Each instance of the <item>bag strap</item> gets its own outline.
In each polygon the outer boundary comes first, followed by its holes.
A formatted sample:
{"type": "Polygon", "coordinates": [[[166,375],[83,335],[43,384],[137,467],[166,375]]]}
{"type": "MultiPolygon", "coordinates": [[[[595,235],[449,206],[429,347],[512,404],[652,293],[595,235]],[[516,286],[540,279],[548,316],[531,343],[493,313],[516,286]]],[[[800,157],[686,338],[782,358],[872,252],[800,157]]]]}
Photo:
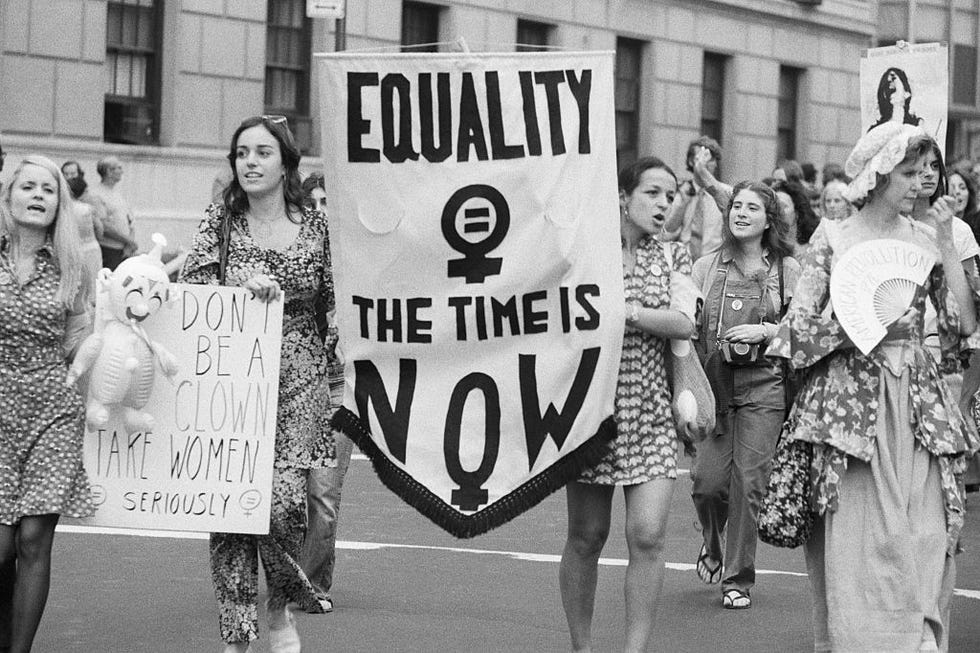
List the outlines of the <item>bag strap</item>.
{"type": "Polygon", "coordinates": [[[673,272],[673,250],[672,250],[674,243],[672,242],[662,242],[663,246],[664,255],[668,268],[671,273],[673,272]]]}
{"type": "Polygon", "coordinates": [[[780,307],[778,312],[780,319],[784,316],[787,309],[784,291],[784,257],[780,257],[777,272],[779,289],[780,307]]]}
{"type": "Polygon", "coordinates": [[[219,285],[226,285],[226,272],[231,233],[231,218],[226,208],[223,214],[221,226],[221,231],[219,235],[219,262],[218,279],[219,285]]]}

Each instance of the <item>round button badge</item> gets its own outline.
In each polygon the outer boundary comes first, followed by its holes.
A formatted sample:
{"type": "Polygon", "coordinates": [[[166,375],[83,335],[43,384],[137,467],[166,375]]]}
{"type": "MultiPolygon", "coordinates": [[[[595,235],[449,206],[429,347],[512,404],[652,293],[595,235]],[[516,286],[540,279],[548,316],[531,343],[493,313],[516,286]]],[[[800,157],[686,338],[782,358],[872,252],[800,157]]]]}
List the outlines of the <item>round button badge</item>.
{"type": "Polygon", "coordinates": [[[738,311],[743,307],[743,303],[741,299],[736,299],[732,301],[731,306],[733,310],[738,311]]]}

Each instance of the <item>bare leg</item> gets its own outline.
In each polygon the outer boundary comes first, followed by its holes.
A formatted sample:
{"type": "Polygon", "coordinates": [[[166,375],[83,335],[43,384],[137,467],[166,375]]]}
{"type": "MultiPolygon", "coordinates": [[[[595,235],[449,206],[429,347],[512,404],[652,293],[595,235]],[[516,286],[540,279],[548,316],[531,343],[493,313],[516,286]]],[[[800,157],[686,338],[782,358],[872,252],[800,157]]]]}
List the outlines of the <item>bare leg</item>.
{"type": "Polygon", "coordinates": [[[572,481],[567,486],[568,534],[560,565],[559,580],[562,601],[569,627],[573,652],[591,652],[591,628],[597,579],[597,569],[598,559],[609,533],[611,506],[614,486],[589,485],[572,481]]]}
{"type": "Polygon", "coordinates": [[[16,580],[13,593],[13,607],[11,625],[11,653],[29,653],[47,600],[50,581],[51,559],[51,551],[55,529],[59,516],[55,514],[23,517],[16,530],[15,538],[17,562],[16,580]]]}
{"type": "Polygon", "coordinates": [[[626,509],[626,537],[629,555],[625,585],[626,619],[626,638],[625,651],[639,653],[645,651],[652,632],[662,586],[665,566],[664,549],[666,530],[674,484],[672,479],[657,479],[644,483],[625,487],[626,509]]]}

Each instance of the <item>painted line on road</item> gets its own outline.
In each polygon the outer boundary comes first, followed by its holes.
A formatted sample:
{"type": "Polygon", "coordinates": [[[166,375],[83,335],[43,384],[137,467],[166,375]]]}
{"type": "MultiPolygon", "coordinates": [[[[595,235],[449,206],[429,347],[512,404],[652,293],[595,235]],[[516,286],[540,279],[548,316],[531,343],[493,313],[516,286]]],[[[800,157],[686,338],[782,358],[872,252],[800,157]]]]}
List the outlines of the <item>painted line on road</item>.
{"type": "MultiPolygon", "coordinates": [[[[356,551],[375,551],[385,549],[401,549],[470,554],[506,556],[517,561],[558,563],[562,559],[560,555],[439,546],[349,541],[338,540],[335,548],[356,551]]],[[[57,525],[57,532],[80,534],[113,535],[122,535],[163,538],[202,540],[208,539],[208,533],[175,531],[110,528],[67,524],[57,525]]],[[[779,570],[756,569],[756,575],[773,575],[806,578],[807,573],[779,570]]],[[[612,558],[599,558],[599,564],[603,566],[624,567],[629,563],[626,559],[612,558]]],[[[695,564],[666,562],[666,569],[687,572],[694,571],[695,564]]],[[[954,589],[954,595],[972,599],[980,600],[980,590],[954,589]]]]}

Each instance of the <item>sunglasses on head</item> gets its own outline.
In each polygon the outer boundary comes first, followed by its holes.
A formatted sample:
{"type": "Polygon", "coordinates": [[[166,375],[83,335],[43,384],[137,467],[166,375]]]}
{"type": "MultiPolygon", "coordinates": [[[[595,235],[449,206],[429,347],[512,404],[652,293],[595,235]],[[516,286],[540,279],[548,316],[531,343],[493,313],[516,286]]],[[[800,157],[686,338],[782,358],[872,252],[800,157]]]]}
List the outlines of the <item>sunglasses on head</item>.
{"type": "Polygon", "coordinates": [[[287,117],[283,115],[262,115],[261,118],[262,119],[269,122],[273,124],[287,123],[287,117]]]}

